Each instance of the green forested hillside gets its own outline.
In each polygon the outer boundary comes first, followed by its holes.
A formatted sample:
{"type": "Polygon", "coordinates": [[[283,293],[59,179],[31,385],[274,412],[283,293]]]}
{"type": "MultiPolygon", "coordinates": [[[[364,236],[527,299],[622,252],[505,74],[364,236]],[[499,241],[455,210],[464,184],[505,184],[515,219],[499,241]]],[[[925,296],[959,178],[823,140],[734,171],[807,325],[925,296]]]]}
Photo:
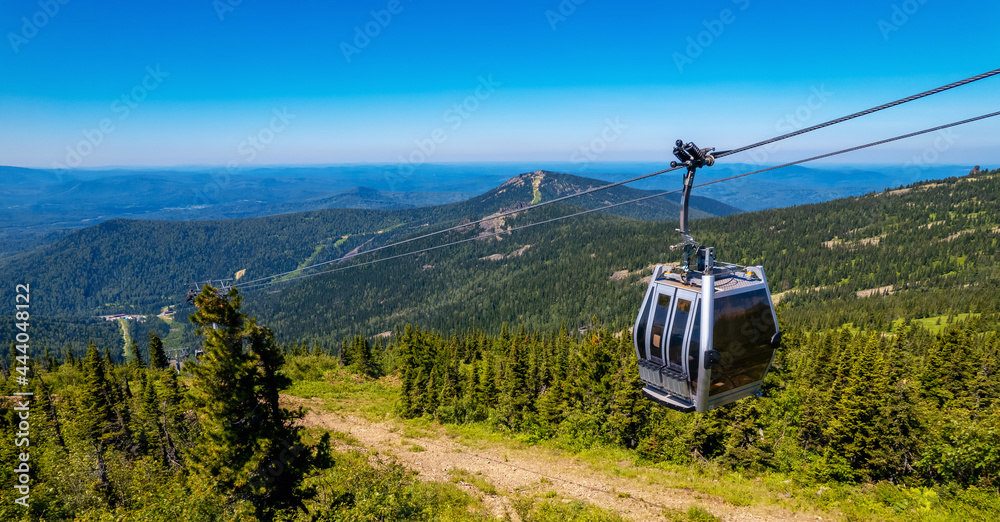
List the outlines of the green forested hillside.
{"type": "MultiPolygon", "coordinates": [[[[706,414],[684,414],[654,405],[641,396],[635,353],[628,333],[599,328],[581,336],[512,332],[505,326],[496,338],[472,330],[447,337],[407,327],[387,349],[398,365],[401,379],[399,410],[404,417],[430,416],[445,423],[487,423],[497,430],[523,433],[535,440],[555,438],[571,445],[607,444],[631,448],[649,460],[693,464],[697,458],[707,458],[732,468],[787,473],[804,483],[885,481],[910,485],[975,486],[997,494],[1000,467],[1000,359],[1000,322],[968,321],[935,336],[920,326],[900,326],[890,336],[871,331],[853,334],[846,329],[809,334],[798,328],[789,329],[759,398],[749,398],[706,414]]],[[[367,345],[361,338],[344,345],[343,360],[362,366],[367,345]]]]}
{"type": "MultiPolygon", "coordinates": [[[[117,365],[92,344],[85,358],[64,361],[37,359],[32,366],[31,495],[28,510],[14,504],[20,493],[9,487],[0,492],[0,515],[18,520],[488,520],[482,496],[470,493],[466,479],[491,496],[498,491],[471,474],[456,475],[465,487],[421,482],[390,457],[371,452],[343,433],[335,452],[327,430],[304,430],[293,423],[302,414],[278,406],[278,392],[297,394],[338,410],[362,398],[378,419],[397,417],[409,432],[433,422],[515,439],[517,446],[538,445],[573,455],[612,455],[619,474],[641,466],[663,474],[680,469],[689,483],[706,475],[735,506],[770,505],[777,499],[806,512],[821,510],[824,519],[867,520],[985,520],[999,515],[1000,447],[1000,337],[996,322],[956,322],[938,336],[918,325],[901,325],[890,334],[841,330],[811,333],[790,327],[760,396],[703,414],[680,414],[643,399],[629,334],[597,325],[585,334],[502,328],[497,336],[473,328],[446,336],[406,325],[383,345],[355,335],[332,353],[300,345],[275,346],[271,331],[241,313],[235,291],[223,299],[208,290],[199,296],[195,321],[201,328],[206,355],[177,376],[150,342],[151,357],[117,365]]],[[[620,520],[613,514],[583,510],[548,509],[545,495],[524,495],[517,510],[525,520],[620,520]],[[537,509],[546,516],[525,516],[537,509]]],[[[0,384],[6,405],[0,418],[0,458],[15,460],[18,420],[11,393],[23,389],[12,370],[0,384]]],[[[18,475],[12,466],[4,466],[0,478],[10,484],[18,475]]],[[[664,512],[670,520],[707,520],[679,515],[664,512]]]]}
{"type": "MultiPolygon", "coordinates": [[[[405,210],[340,209],[236,220],[182,222],[113,220],[73,233],[56,243],[0,263],[0,278],[5,288],[28,281],[36,288],[33,312],[49,316],[92,316],[104,313],[157,313],[162,306],[182,304],[187,282],[228,277],[245,268],[247,280],[287,271],[312,263],[336,259],[361,246],[368,248],[417,232],[426,232],[430,226],[451,226],[463,220],[476,220],[504,209],[547,199],[607,183],[573,176],[539,171],[518,176],[496,189],[461,203],[405,210]]],[[[596,206],[650,194],[626,187],[618,187],[577,200],[584,205],[596,206]]],[[[678,204],[659,198],[627,210],[631,215],[661,219],[677,212],[678,204]]],[[[694,218],[738,212],[735,208],[702,198],[694,202],[694,218]]]]}
{"type": "MultiPolygon", "coordinates": [[[[781,293],[782,316],[789,324],[828,328],[850,323],[860,327],[888,330],[895,319],[915,319],[963,313],[1000,312],[1000,253],[1000,176],[996,170],[814,205],[756,212],[700,221],[693,228],[696,239],[715,247],[720,261],[764,265],[774,294],[781,293]]],[[[360,331],[375,335],[408,322],[446,331],[475,325],[496,332],[502,322],[518,323],[534,329],[558,329],[560,325],[583,326],[594,316],[609,324],[625,325],[633,322],[651,265],[678,260],[668,247],[677,240],[676,223],[635,221],[617,217],[589,215],[557,223],[352,270],[307,279],[278,293],[251,292],[250,307],[273,323],[283,339],[318,338],[330,341],[360,331]]],[[[506,226],[515,226],[571,212],[572,207],[555,205],[507,220],[506,226]]],[[[471,237],[479,231],[454,232],[437,242],[471,237]]]]}
{"type": "MultiPolygon", "coordinates": [[[[616,461],[710,478],[727,490],[750,482],[768,486],[726,498],[741,507],[781,501],[846,520],[976,520],[996,518],[1000,501],[1000,288],[996,286],[1000,172],[994,171],[822,204],[698,221],[695,236],[717,247],[720,260],[765,264],[772,288],[780,295],[779,318],[786,336],[759,396],[703,414],[681,414],[655,405],[642,398],[629,331],[651,263],[672,261],[673,224],[597,214],[401,259],[220,298],[206,289],[192,308],[206,354],[175,377],[152,341],[125,363],[112,354],[120,332],[100,323],[58,335],[41,332],[59,325],[32,324],[45,343],[33,345],[34,377],[33,508],[13,511],[14,490],[0,494],[4,511],[29,519],[318,519],[489,519],[479,499],[447,484],[424,484],[393,462],[373,460],[345,436],[346,452],[334,452],[325,430],[302,431],[294,422],[299,415],[278,406],[278,392],[328,398],[325,407],[371,409],[377,418],[455,427],[580,454],[610,454],[616,461]],[[98,339],[83,357],[58,357],[84,334],[98,339]],[[271,471],[283,447],[296,455],[282,471],[271,471]],[[242,303],[261,323],[242,315],[242,303]]],[[[13,462],[16,413],[7,407],[0,421],[0,457],[13,462]]],[[[18,390],[18,353],[12,344],[1,370],[0,396],[18,390]]],[[[555,205],[505,220],[505,228],[569,212],[579,207],[555,205]]],[[[142,342],[146,329],[163,336],[174,325],[151,321],[131,333],[142,342]]],[[[447,233],[444,241],[476,236],[481,228],[447,233]]],[[[615,516],[585,512],[579,520],[615,520],[615,516]]],[[[10,483],[16,472],[6,466],[1,477],[10,483]]],[[[552,511],[549,520],[566,519],[565,511],[552,511]]]]}
{"type": "MultiPolygon", "coordinates": [[[[496,332],[502,322],[515,322],[534,329],[585,326],[594,315],[607,324],[631,324],[651,265],[678,260],[668,247],[677,240],[676,222],[651,222],[594,214],[365,267],[249,291],[247,307],[273,324],[281,341],[318,340],[328,345],[351,333],[382,333],[408,322],[444,331],[474,325],[496,332]]],[[[780,294],[783,319],[791,324],[828,328],[842,325],[889,330],[894,320],[932,318],[968,313],[997,312],[997,244],[1000,227],[996,198],[1000,191],[997,172],[918,184],[911,187],[813,205],[698,220],[693,230],[696,238],[717,248],[719,260],[765,266],[774,294],[780,294]]],[[[31,281],[37,291],[33,311],[41,319],[80,322],[72,317],[117,312],[157,312],[162,305],[183,303],[184,282],[208,276],[222,277],[247,267],[247,279],[340,257],[359,245],[374,246],[410,234],[427,232],[426,223],[453,223],[529,202],[539,195],[545,200],[588,186],[577,177],[531,172],[469,202],[426,209],[399,211],[340,210],[232,221],[182,223],[115,221],[84,230],[36,253],[6,263],[0,277],[31,281]]],[[[579,207],[561,203],[505,219],[504,228],[570,213],[579,207]]],[[[381,254],[388,255],[476,235],[485,228],[450,233],[381,254]]],[[[628,199],[640,192],[624,188],[592,195],[591,206],[628,199]]],[[[110,340],[117,335],[113,325],[94,325],[87,336],[110,340]]],[[[79,352],[86,341],[76,341],[79,352]]]]}

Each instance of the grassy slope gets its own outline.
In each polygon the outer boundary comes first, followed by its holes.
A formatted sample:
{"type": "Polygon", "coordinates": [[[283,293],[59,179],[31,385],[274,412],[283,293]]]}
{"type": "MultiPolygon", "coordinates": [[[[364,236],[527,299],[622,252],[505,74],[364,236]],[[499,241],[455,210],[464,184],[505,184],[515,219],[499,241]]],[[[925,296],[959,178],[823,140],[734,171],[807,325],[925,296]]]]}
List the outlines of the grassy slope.
{"type": "MultiPolygon", "coordinates": [[[[697,520],[701,510],[726,516],[741,508],[775,518],[790,512],[831,520],[860,520],[939,521],[995,518],[1000,512],[1000,507],[992,504],[994,497],[990,492],[967,492],[958,500],[942,500],[932,489],[907,488],[887,483],[856,485],[835,484],[817,485],[799,483],[792,477],[773,472],[760,475],[729,471],[708,463],[691,466],[664,464],[651,465],[632,450],[600,446],[580,448],[571,440],[534,441],[524,436],[502,435],[483,424],[443,425],[429,419],[402,419],[394,413],[398,383],[392,376],[375,380],[365,379],[323,363],[321,358],[306,356],[290,357],[285,371],[296,380],[285,393],[313,401],[315,410],[357,416],[373,422],[388,422],[403,434],[406,447],[398,451],[410,451],[435,441],[454,441],[471,450],[490,449],[508,455],[528,456],[534,462],[539,459],[554,470],[563,462],[584,463],[589,471],[605,477],[605,482],[664,491],[668,489],[694,492],[691,504],[681,509],[667,507],[663,514],[669,520],[697,520]]],[[[533,498],[545,499],[546,488],[540,488],[533,498]]],[[[513,492],[511,498],[523,497],[522,492],[513,492]]]]}

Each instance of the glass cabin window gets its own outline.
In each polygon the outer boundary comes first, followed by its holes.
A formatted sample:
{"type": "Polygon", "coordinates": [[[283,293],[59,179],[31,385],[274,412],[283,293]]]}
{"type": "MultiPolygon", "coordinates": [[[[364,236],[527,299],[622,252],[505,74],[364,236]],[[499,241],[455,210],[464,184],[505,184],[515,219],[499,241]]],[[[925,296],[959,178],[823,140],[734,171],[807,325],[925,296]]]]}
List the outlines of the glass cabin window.
{"type": "Polygon", "coordinates": [[[634,334],[640,359],[646,360],[648,357],[647,352],[646,337],[648,321],[648,311],[656,295],[655,291],[650,293],[650,294],[641,310],[640,318],[634,334]]]}
{"type": "Polygon", "coordinates": [[[700,302],[694,306],[694,315],[688,352],[689,366],[688,365],[690,380],[693,383],[697,383],[699,371],[700,351],[700,302]]]}
{"type": "Polygon", "coordinates": [[[715,322],[713,343],[721,358],[720,364],[712,373],[711,395],[738,388],[762,379],[773,355],[773,350],[770,346],[771,339],[777,331],[770,303],[765,289],[762,289],[715,299],[715,322]]]}
{"type": "Polygon", "coordinates": [[[654,311],[651,329],[651,357],[661,362],[663,361],[663,335],[670,304],[671,296],[666,294],[658,294],[656,306],[654,311]]]}
{"type": "Polygon", "coordinates": [[[689,300],[677,298],[675,312],[672,325],[670,331],[668,349],[668,356],[670,364],[678,369],[682,368],[683,356],[683,340],[691,310],[692,302],[689,300]]]}

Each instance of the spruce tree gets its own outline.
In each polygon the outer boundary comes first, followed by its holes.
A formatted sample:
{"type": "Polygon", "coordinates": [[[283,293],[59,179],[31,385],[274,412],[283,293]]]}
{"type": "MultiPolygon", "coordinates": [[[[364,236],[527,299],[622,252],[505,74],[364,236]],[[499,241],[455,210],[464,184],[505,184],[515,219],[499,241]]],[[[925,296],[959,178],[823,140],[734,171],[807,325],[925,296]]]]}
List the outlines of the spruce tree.
{"type": "Polygon", "coordinates": [[[33,404],[42,418],[45,419],[44,423],[51,432],[54,441],[59,448],[65,448],[65,443],[62,434],[62,427],[54,403],[52,402],[49,390],[40,376],[36,376],[35,381],[35,387],[33,391],[35,400],[33,404]]]}
{"type": "Polygon", "coordinates": [[[169,363],[161,340],[155,332],[149,332],[149,351],[150,367],[156,369],[163,369],[168,367],[169,363]]]}
{"type": "Polygon", "coordinates": [[[183,439],[187,433],[187,425],[184,418],[184,409],[182,405],[182,395],[176,372],[168,368],[163,374],[163,394],[159,412],[161,416],[158,421],[162,431],[167,462],[174,466],[180,466],[181,462],[177,449],[178,438],[183,439]]]}
{"type": "Polygon", "coordinates": [[[105,374],[105,366],[94,343],[91,341],[88,346],[87,355],[84,361],[84,388],[80,400],[80,410],[78,416],[86,440],[95,451],[96,458],[97,480],[94,485],[95,489],[113,503],[104,456],[106,444],[113,438],[114,432],[112,426],[115,420],[111,406],[111,388],[105,374]]]}
{"type": "Polygon", "coordinates": [[[254,504],[260,517],[268,517],[269,509],[285,509],[292,506],[302,506],[300,486],[312,455],[301,445],[299,429],[291,423],[293,416],[278,405],[278,391],[284,383],[277,373],[283,359],[270,330],[260,327],[240,311],[241,297],[234,288],[225,296],[216,295],[216,290],[206,285],[194,301],[199,310],[189,318],[198,327],[197,333],[204,337],[204,356],[192,370],[195,377],[194,389],[202,432],[200,444],[193,453],[195,468],[204,478],[254,504]]]}
{"type": "Polygon", "coordinates": [[[399,339],[397,346],[401,379],[401,384],[399,410],[400,414],[405,418],[411,418],[420,414],[416,412],[417,403],[414,399],[415,389],[415,380],[416,370],[414,367],[414,358],[411,340],[412,336],[412,330],[410,325],[408,324],[403,335],[399,339]]]}
{"type": "Polygon", "coordinates": [[[486,410],[487,414],[497,406],[497,399],[499,392],[497,386],[496,362],[491,355],[485,355],[482,360],[480,380],[481,391],[479,395],[482,399],[482,403],[486,410]]]}
{"type": "Polygon", "coordinates": [[[107,440],[106,435],[111,432],[110,425],[115,421],[111,406],[112,396],[111,387],[105,373],[105,364],[92,340],[88,347],[87,354],[84,360],[84,389],[79,398],[80,408],[79,418],[86,434],[90,440],[101,443],[107,440]]]}
{"type": "Polygon", "coordinates": [[[129,350],[131,358],[129,362],[129,366],[133,373],[134,374],[147,367],[138,348],[138,347],[134,340],[131,341],[129,350]]]}
{"type": "Polygon", "coordinates": [[[503,387],[498,412],[500,421],[509,428],[513,430],[520,430],[524,424],[525,414],[530,413],[532,405],[532,399],[528,385],[529,370],[523,338],[519,335],[510,342],[510,346],[507,356],[505,370],[502,376],[503,387]]]}
{"type": "Polygon", "coordinates": [[[147,372],[140,372],[140,382],[142,390],[139,413],[140,422],[136,431],[143,453],[149,454],[155,450],[162,462],[167,463],[166,454],[161,435],[159,421],[158,397],[152,380],[147,372]]]}

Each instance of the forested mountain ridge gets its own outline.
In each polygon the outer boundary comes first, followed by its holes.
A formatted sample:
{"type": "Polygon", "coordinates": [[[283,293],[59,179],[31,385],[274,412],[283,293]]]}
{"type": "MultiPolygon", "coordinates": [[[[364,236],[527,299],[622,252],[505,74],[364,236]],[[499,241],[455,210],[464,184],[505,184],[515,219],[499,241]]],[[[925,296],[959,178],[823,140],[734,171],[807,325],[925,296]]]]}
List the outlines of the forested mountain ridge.
{"type": "MultiPolygon", "coordinates": [[[[1000,296],[994,283],[1000,276],[997,242],[1000,238],[1000,177],[995,170],[813,205],[762,211],[699,221],[692,232],[701,243],[715,246],[719,261],[764,265],[773,293],[781,294],[783,320],[816,328],[838,327],[849,322],[862,327],[890,330],[892,321],[971,312],[1000,312],[1000,296]]],[[[247,304],[271,322],[284,339],[321,338],[330,341],[359,330],[371,334],[387,331],[402,323],[414,323],[445,331],[474,324],[495,332],[505,321],[544,331],[564,325],[585,326],[593,316],[613,325],[632,324],[652,264],[677,262],[678,256],[668,248],[677,241],[676,223],[635,221],[616,217],[589,215],[489,239],[305,280],[279,294],[253,295],[247,304]]],[[[507,220],[508,227],[569,213],[572,207],[555,205],[507,220]]],[[[453,232],[438,243],[470,237],[479,231],[453,232]]]]}
{"type": "MultiPolygon", "coordinates": [[[[0,273],[7,287],[29,280],[38,288],[35,313],[53,316],[76,315],[93,316],[103,313],[157,313],[162,306],[183,303],[186,282],[227,277],[244,268],[248,279],[294,270],[311,263],[335,260],[362,246],[370,248],[409,234],[426,231],[431,226],[458,224],[461,220],[476,220],[499,211],[606,184],[600,181],[568,175],[538,171],[517,176],[500,187],[465,201],[439,206],[396,210],[336,209],[235,220],[177,222],[114,219],[71,234],[56,243],[0,262],[0,273]]],[[[590,208],[652,194],[622,186],[577,199],[578,203],[590,208]]],[[[677,212],[678,204],[659,198],[641,203],[626,211],[637,217],[662,219],[677,212]]],[[[700,197],[692,203],[692,216],[703,217],[740,212],[735,208],[700,197]]]]}

